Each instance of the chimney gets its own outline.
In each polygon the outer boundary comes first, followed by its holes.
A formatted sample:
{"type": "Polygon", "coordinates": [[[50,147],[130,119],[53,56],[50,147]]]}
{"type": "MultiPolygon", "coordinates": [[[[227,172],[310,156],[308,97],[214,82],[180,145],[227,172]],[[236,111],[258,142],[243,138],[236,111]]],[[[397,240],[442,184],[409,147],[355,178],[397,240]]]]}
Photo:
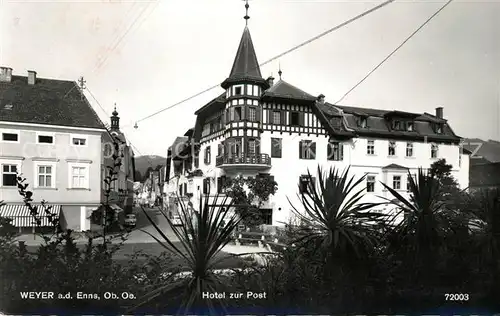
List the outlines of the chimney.
{"type": "Polygon", "coordinates": [[[443,107],[438,107],[436,108],[436,112],[435,116],[438,118],[443,119],[443,107]]]}
{"type": "Polygon", "coordinates": [[[34,85],[36,81],[36,72],[31,70],[28,70],[28,84],[30,85],[34,85]]]}
{"type": "Polygon", "coordinates": [[[267,78],[267,83],[268,83],[270,87],[272,87],[274,83],[274,80],[275,78],[271,76],[267,78]]]}
{"type": "Polygon", "coordinates": [[[319,103],[324,104],[325,100],[325,95],[321,94],[317,97],[317,100],[319,103]]]}
{"type": "Polygon", "coordinates": [[[11,82],[12,76],[12,68],[6,67],[0,67],[0,82],[11,82]]]}

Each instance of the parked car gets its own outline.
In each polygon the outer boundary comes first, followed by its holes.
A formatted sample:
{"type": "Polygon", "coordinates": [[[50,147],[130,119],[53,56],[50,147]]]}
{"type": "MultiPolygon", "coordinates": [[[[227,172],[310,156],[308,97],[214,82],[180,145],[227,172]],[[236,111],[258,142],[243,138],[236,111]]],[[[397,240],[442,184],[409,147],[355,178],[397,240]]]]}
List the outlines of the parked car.
{"type": "Polygon", "coordinates": [[[135,214],[127,214],[125,217],[124,221],[124,225],[132,228],[136,226],[137,219],[135,214]]]}

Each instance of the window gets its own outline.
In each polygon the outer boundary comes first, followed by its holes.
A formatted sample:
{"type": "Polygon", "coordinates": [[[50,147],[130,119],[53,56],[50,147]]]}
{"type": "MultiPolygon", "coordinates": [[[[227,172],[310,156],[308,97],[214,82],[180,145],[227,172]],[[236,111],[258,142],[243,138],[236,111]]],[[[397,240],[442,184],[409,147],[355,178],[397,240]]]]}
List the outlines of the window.
{"type": "Polygon", "coordinates": [[[327,146],[327,160],[339,161],[343,160],[343,144],[338,142],[329,142],[327,146]]]}
{"type": "Polygon", "coordinates": [[[393,176],[393,185],[392,183],[393,189],[398,190],[402,189],[401,188],[401,176],[397,175],[398,176],[393,176]]]}
{"type": "Polygon", "coordinates": [[[242,87],[235,87],[235,95],[241,95],[242,93],[242,87]]]}
{"type": "Polygon", "coordinates": [[[315,177],[314,177],[307,175],[302,175],[299,180],[299,193],[311,193],[314,185],[315,183],[315,177]]]}
{"type": "Polygon", "coordinates": [[[233,107],[232,107],[230,108],[229,109],[229,121],[234,121],[235,116],[235,112],[233,107]]]}
{"type": "Polygon", "coordinates": [[[212,122],[209,124],[210,128],[210,133],[214,133],[216,129],[215,130],[215,126],[214,122],[212,122]]]}
{"type": "Polygon", "coordinates": [[[203,178],[203,194],[209,194],[210,190],[210,180],[209,178],[205,178],[204,180],[203,178]]]}
{"type": "Polygon", "coordinates": [[[75,137],[73,138],[72,139],[72,144],[76,146],[85,146],[86,144],[86,140],[85,138],[81,138],[75,137]]]}
{"type": "Polygon", "coordinates": [[[7,142],[18,142],[19,140],[19,134],[15,133],[2,133],[2,141],[7,142]]]}
{"type": "Polygon", "coordinates": [[[438,156],[438,145],[436,144],[431,144],[431,158],[437,158],[438,156]]]}
{"type": "Polygon", "coordinates": [[[256,108],[250,107],[249,109],[249,113],[248,113],[249,115],[248,119],[249,121],[253,121],[253,122],[257,121],[256,112],[257,114],[256,108]]]}
{"type": "Polygon", "coordinates": [[[37,168],[38,175],[37,180],[38,180],[37,187],[48,188],[50,188],[54,186],[55,182],[54,175],[53,177],[54,170],[52,165],[38,165],[37,168]]]}
{"type": "Polygon", "coordinates": [[[272,209],[262,209],[258,210],[260,211],[261,224],[268,225],[272,225],[272,209]]]}
{"type": "Polygon", "coordinates": [[[407,126],[407,131],[414,131],[414,123],[412,122],[407,122],[406,128],[407,126]]]}
{"type": "Polygon", "coordinates": [[[226,176],[222,176],[217,178],[217,189],[218,193],[225,193],[226,189],[225,191],[226,180],[226,176]]]}
{"type": "Polygon", "coordinates": [[[17,178],[16,180],[18,170],[17,169],[17,165],[11,164],[6,164],[2,165],[2,186],[17,186],[17,178]]]}
{"type": "Polygon", "coordinates": [[[365,128],[367,127],[367,118],[365,117],[361,117],[360,120],[360,127],[365,128]]]}
{"type": "Polygon", "coordinates": [[[210,146],[206,148],[205,147],[204,163],[206,164],[210,164],[211,162],[211,148],[210,146]]]}
{"type": "Polygon", "coordinates": [[[415,180],[415,176],[412,176],[408,175],[407,177],[406,188],[409,193],[411,190],[411,185],[412,177],[414,181],[415,180]]]}
{"type": "Polygon", "coordinates": [[[408,142],[406,146],[406,157],[413,157],[413,143],[408,142]]]}
{"type": "Polygon", "coordinates": [[[370,155],[375,155],[375,151],[374,140],[368,140],[367,143],[367,154],[370,155]]]}
{"type": "Polygon", "coordinates": [[[370,175],[366,177],[367,185],[367,192],[374,192],[375,190],[375,176],[371,175],[370,175]]]}
{"type": "Polygon", "coordinates": [[[71,166],[71,188],[88,188],[88,168],[84,166],[71,166]]]}
{"type": "Polygon", "coordinates": [[[300,125],[299,118],[299,113],[297,112],[290,112],[290,126],[298,126],[300,125]]]}
{"type": "Polygon", "coordinates": [[[278,125],[281,124],[281,112],[279,111],[273,111],[272,122],[272,124],[278,125]]]}
{"type": "Polygon", "coordinates": [[[396,154],[396,143],[393,141],[389,141],[388,154],[390,156],[395,156],[396,154]]]}
{"type": "Polygon", "coordinates": [[[224,147],[223,143],[221,143],[217,145],[217,155],[218,157],[223,155],[223,147],[224,147]]]}
{"type": "Polygon", "coordinates": [[[315,159],[316,153],[316,143],[310,140],[303,140],[299,142],[299,158],[302,159],[315,159]]]}
{"type": "Polygon", "coordinates": [[[54,137],[50,135],[38,135],[37,137],[38,143],[51,144],[53,144],[54,141],[54,137]]]}
{"type": "Polygon", "coordinates": [[[393,129],[396,130],[401,130],[401,121],[397,120],[396,120],[394,121],[393,122],[393,129]]]}
{"type": "Polygon", "coordinates": [[[254,139],[249,139],[248,142],[248,153],[252,156],[254,156],[256,153],[256,140],[254,139]]]}
{"type": "Polygon", "coordinates": [[[443,130],[443,124],[439,123],[437,125],[436,123],[435,130],[437,134],[442,134],[443,130]]]}
{"type": "Polygon", "coordinates": [[[242,116],[242,112],[241,107],[235,107],[234,110],[234,120],[238,121],[241,120],[242,116]]]}
{"type": "Polygon", "coordinates": [[[282,139],[280,138],[271,138],[271,157],[274,158],[281,158],[282,156],[282,139]]]}

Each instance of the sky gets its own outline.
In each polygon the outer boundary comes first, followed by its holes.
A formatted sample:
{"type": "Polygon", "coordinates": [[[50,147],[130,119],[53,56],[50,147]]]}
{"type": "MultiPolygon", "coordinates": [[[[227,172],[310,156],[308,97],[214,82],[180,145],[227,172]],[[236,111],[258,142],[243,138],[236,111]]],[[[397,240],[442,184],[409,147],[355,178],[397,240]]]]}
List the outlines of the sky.
{"type": "MultiPolygon", "coordinates": [[[[0,0],[0,65],[13,68],[14,75],[26,75],[28,70],[36,70],[37,77],[76,80],[82,75],[86,81],[86,95],[101,119],[107,123],[115,103],[120,114],[122,130],[133,145],[136,155],[165,155],[176,136],[181,136],[195,124],[195,111],[224,91],[219,87],[145,120],[141,119],[222,82],[229,74],[244,27],[245,3],[240,0],[147,0],[137,1],[115,0],[84,0],[80,1],[56,0],[0,0]]],[[[340,104],[381,109],[434,113],[437,106],[444,106],[444,115],[457,135],[462,137],[500,140],[500,0],[455,0],[440,13],[365,81],[348,95],[340,104]]],[[[264,79],[271,75],[277,78],[280,65],[283,80],[313,95],[325,94],[327,102],[336,102],[446,2],[431,0],[397,0],[383,8],[261,67],[264,79]]],[[[259,62],[264,62],[313,37],[383,2],[379,0],[324,0],[249,0],[249,27],[259,62]]]]}

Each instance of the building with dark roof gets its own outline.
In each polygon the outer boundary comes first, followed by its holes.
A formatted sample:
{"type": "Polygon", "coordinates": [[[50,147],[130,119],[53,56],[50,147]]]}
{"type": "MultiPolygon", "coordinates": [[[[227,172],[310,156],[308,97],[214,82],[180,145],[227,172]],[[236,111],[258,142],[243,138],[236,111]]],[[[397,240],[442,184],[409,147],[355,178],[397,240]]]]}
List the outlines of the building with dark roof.
{"type": "Polygon", "coordinates": [[[463,140],[462,147],[470,153],[469,185],[471,190],[475,190],[495,188],[500,188],[500,141],[490,140],[486,141],[475,138],[463,140]]]}
{"type": "Polygon", "coordinates": [[[26,177],[35,202],[44,200],[53,205],[54,213],[59,216],[62,228],[70,228],[76,230],[90,230],[90,214],[101,204],[101,177],[102,143],[103,137],[107,132],[105,127],[75,82],[72,81],[38,78],[36,72],[29,70],[27,76],[12,75],[12,68],[0,67],[0,162],[1,166],[0,189],[0,199],[8,204],[0,208],[0,216],[11,217],[14,225],[20,227],[34,227],[33,221],[18,192],[16,184],[16,174],[21,173],[26,177]]]}
{"type": "MultiPolygon", "coordinates": [[[[295,197],[300,189],[299,182],[308,171],[315,173],[319,164],[324,168],[333,167],[343,169],[349,166],[356,175],[366,175],[367,199],[377,199],[381,196],[391,198],[380,182],[388,184],[403,195],[407,194],[407,177],[417,172],[418,167],[428,168],[436,159],[443,158],[453,166],[453,172],[462,187],[468,187],[468,156],[460,151],[460,137],[454,133],[444,114],[443,107],[437,107],[434,114],[408,112],[339,105],[327,102],[324,94],[311,94],[284,80],[280,68],[278,82],[272,76],[265,79],[262,75],[248,25],[246,25],[243,32],[229,75],[220,85],[225,91],[195,112],[196,117],[195,126],[189,141],[197,145],[192,152],[195,157],[187,166],[188,170],[201,170],[188,184],[186,194],[211,194],[223,192],[226,179],[238,175],[250,176],[265,175],[273,177],[278,184],[278,192],[261,208],[268,224],[276,225],[289,219],[290,199],[295,206],[301,205],[295,197]]],[[[180,189],[174,186],[170,189],[174,191],[180,189]]]]}

